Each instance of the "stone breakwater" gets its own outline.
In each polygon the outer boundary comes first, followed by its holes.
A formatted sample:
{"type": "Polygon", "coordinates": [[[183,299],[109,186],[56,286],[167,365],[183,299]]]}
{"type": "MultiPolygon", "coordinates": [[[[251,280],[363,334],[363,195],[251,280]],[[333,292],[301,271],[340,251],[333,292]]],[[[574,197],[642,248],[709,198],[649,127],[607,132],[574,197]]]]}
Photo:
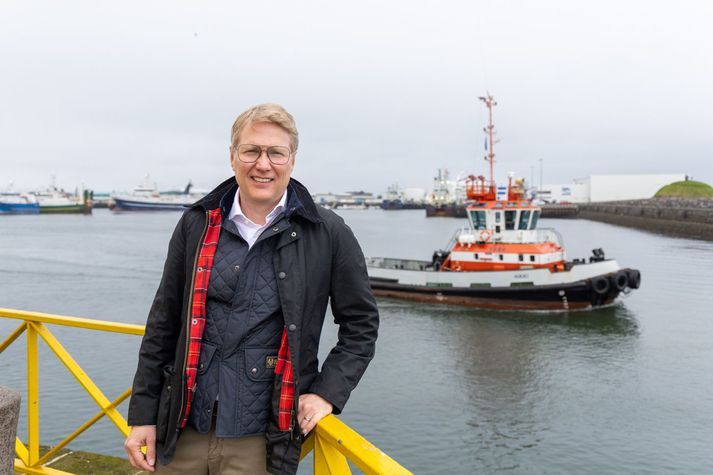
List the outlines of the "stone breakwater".
{"type": "Polygon", "coordinates": [[[713,241],[713,199],[652,198],[654,199],[578,204],[578,217],[598,221],[680,237],[713,241]]]}

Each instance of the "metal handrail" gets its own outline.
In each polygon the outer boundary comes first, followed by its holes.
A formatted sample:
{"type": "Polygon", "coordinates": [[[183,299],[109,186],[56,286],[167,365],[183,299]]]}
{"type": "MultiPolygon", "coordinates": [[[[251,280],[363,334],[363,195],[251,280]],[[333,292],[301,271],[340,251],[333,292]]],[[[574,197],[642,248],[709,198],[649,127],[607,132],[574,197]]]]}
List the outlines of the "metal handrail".
{"type": "MultiPolygon", "coordinates": [[[[23,334],[27,334],[27,416],[27,446],[17,437],[15,446],[16,456],[14,467],[16,472],[32,474],[67,475],[71,474],[46,466],[58,452],[101,418],[107,416],[125,437],[129,434],[129,426],[116,408],[131,395],[131,387],[111,402],[107,398],[48,329],[45,324],[65,326],[123,334],[143,335],[146,328],[142,325],[138,325],[10,309],[0,308],[0,318],[16,319],[23,321],[0,345],[0,354],[23,334]],[[39,422],[39,377],[38,336],[43,339],[59,359],[100,407],[99,412],[40,457],[39,422]]],[[[347,459],[367,474],[407,474],[411,473],[334,416],[330,415],[319,422],[310,437],[306,439],[302,449],[301,459],[314,449],[314,474],[351,474],[347,459]]]]}

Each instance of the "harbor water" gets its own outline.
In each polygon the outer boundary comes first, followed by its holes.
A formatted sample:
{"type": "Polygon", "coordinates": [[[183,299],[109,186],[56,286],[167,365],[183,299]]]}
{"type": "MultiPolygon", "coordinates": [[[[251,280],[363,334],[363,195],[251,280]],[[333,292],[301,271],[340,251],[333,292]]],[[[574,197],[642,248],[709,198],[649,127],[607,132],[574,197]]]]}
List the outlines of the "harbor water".
{"type": "MultiPolygon", "coordinates": [[[[489,473],[528,474],[713,473],[713,242],[679,239],[583,220],[542,220],[539,227],[556,227],[563,236],[570,257],[589,257],[592,248],[601,247],[624,267],[638,268],[642,274],[642,287],[604,310],[538,314],[499,312],[380,299],[381,324],[376,356],[340,418],[411,471],[420,474],[456,474],[489,473]]],[[[143,325],[159,279],[170,233],[179,217],[179,213],[119,214],[97,209],[92,215],[8,216],[0,218],[0,306],[143,325]]],[[[360,240],[366,255],[429,259],[434,249],[445,246],[454,229],[467,221],[448,218],[425,218],[424,211],[353,210],[340,212],[360,240]]],[[[51,327],[52,332],[111,400],[131,386],[140,338],[79,329],[51,327]]],[[[96,405],[41,341],[40,406],[42,444],[56,443],[97,412],[96,405]]],[[[104,419],[71,444],[71,448],[122,456],[122,435],[104,419]]],[[[25,391],[25,340],[21,337],[0,356],[0,384],[25,391]]],[[[336,329],[327,315],[320,353],[325,354],[336,340],[336,329]]],[[[20,322],[0,318],[0,340],[4,339],[20,322]]],[[[25,435],[23,412],[19,435],[25,435]]]]}

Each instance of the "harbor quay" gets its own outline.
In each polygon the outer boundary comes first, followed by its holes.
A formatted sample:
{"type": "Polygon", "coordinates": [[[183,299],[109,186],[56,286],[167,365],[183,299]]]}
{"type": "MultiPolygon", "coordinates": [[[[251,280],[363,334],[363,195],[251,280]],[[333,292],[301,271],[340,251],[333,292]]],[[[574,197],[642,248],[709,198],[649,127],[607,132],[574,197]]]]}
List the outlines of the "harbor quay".
{"type": "Polygon", "coordinates": [[[713,199],[653,198],[651,199],[581,204],[577,205],[578,209],[577,217],[622,226],[679,237],[713,241],[713,199]]]}

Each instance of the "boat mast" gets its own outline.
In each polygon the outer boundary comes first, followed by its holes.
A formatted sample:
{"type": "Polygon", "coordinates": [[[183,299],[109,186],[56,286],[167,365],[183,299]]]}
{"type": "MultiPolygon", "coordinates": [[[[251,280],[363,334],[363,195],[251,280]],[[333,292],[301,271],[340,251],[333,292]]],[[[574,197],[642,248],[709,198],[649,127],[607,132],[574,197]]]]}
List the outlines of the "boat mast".
{"type": "Polygon", "coordinates": [[[488,124],[485,130],[488,134],[489,140],[489,153],[485,158],[489,161],[490,175],[490,179],[489,183],[490,193],[495,194],[494,169],[494,152],[493,148],[494,144],[494,127],[492,117],[492,108],[498,104],[489,93],[484,97],[482,96],[478,98],[483,101],[488,109],[488,124]]]}

